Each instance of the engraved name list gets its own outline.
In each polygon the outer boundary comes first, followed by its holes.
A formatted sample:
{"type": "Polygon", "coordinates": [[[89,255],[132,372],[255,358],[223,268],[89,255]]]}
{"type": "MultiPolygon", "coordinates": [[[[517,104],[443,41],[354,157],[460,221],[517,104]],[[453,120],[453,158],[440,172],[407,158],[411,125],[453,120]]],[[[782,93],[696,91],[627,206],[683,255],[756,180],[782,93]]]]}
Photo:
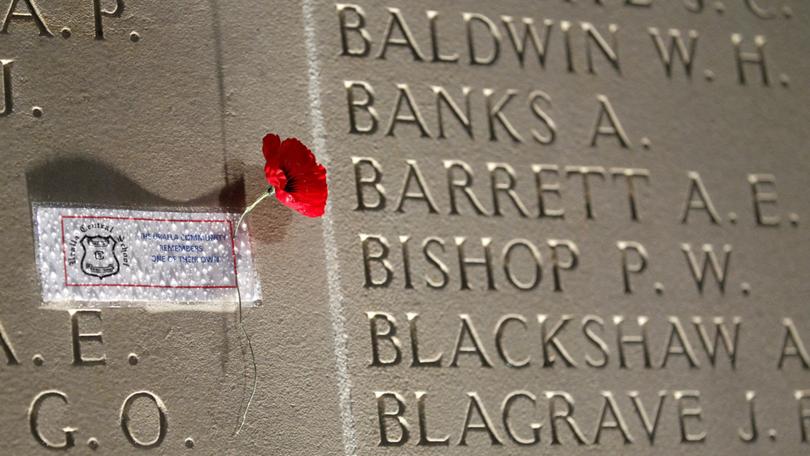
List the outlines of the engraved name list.
{"type": "MultiPolygon", "coordinates": [[[[361,232],[346,234],[354,259],[345,260],[360,279],[349,283],[349,318],[363,326],[354,332],[354,393],[367,434],[360,447],[480,447],[657,446],[797,448],[810,444],[809,321],[797,296],[776,304],[771,291],[785,274],[804,275],[802,250],[793,248],[803,238],[801,185],[795,185],[789,164],[746,159],[770,152],[714,136],[735,136],[733,130],[714,130],[712,106],[721,106],[727,97],[787,100],[802,70],[776,57],[787,35],[767,31],[792,27],[804,19],[789,2],[734,2],[574,1],[560,0],[517,9],[509,5],[465,6],[463,11],[384,6],[373,3],[335,3],[329,41],[343,80],[327,81],[344,113],[333,129],[347,145],[342,167],[354,177],[342,197],[351,201],[348,218],[360,221],[361,232]],[[740,159],[725,167],[730,155],[717,147],[740,147],[740,159]],[[737,32],[734,19],[752,25],[737,32]],[[791,175],[783,186],[782,170],[791,175]]],[[[773,125],[762,123],[736,126],[761,131],[773,125]]],[[[782,153],[798,162],[798,149],[782,153]]]]}

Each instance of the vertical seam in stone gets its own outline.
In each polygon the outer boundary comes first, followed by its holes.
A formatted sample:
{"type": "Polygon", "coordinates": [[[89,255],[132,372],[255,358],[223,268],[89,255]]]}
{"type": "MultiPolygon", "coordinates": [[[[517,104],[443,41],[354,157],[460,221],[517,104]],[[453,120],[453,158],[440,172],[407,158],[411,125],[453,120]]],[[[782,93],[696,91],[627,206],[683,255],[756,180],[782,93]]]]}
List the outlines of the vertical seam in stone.
{"type": "MultiPolygon", "coordinates": [[[[336,366],[338,393],[345,456],[356,456],[357,439],[351,401],[351,381],[348,370],[348,353],[343,304],[344,300],[340,283],[340,276],[332,216],[333,206],[331,198],[327,203],[322,223],[326,269],[328,284],[330,318],[334,333],[334,351],[336,366]]],[[[302,5],[308,68],[308,91],[310,107],[311,132],[314,149],[320,160],[328,166],[330,161],[326,146],[326,134],[320,99],[320,68],[313,0],[303,0],[302,5]]]]}

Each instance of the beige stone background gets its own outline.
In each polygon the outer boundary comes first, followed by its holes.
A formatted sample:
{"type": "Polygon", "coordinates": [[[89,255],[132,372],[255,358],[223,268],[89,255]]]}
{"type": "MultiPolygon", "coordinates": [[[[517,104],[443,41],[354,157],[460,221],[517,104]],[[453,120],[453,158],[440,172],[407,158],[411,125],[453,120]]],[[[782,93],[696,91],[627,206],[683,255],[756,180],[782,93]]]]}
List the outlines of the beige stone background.
{"type": "MultiPolygon", "coordinates": [[[[460,11],[589,22],[621,26],[622,76],[601,65],[599,76],[565,73],[558,42],[546,71],[509,62],[490,68],[414,63],[406,51],[392,50],[387,60],[342,58],[334,1],[128,1],[122,17],[104,17],[105,41],[95,40],[91,1],[36,2],[55,37],[40,37],[34,24],[16,20],[0,38],[0,59],[12,58],[15,113],[0,119],[3,194],[0,198],[0,318],[22,364],[0,368],[0,455],[49,454],[32,439],[27,420],[28,405],[38,392],[56,388],[69,396],[70,405],[43,409],[42,433],[57,442],[65,425],[78,429],[73,454],[142,454],[126,442],[117,419],[122,401],[133,391],[148,390],[160,395],[168,408],[169,434],[154,454],[313,455],[444,454],[802,454],[790,391],[810,388],[807,371],[777,372],[773,367],[780,319],[789,315],[807,331],[807,225],[767,230],[752,228],[747,172],[776,173],[783,208],[810,219],[807,187],[808,101],[808,5],[800,1],[768,2],[793,7],[793,19],[755,20],[739,2],[729,2],[724,13],[687,14],[676,1],[657,1],[650,12],[588,2],[359,1],[370,17],[369,28],[378,43],[386,20],[385,6],[400,6],[426,52],[425,9],[440,10],[453,46],[463,47],[460,11]],[[277,204],[263,204],[250,219],[255,256],[264,294],[263,305],[245,314],[257,355],[259,388],[242,435],[235,436],[245,368],[234,313],[103,309],[104,346],[89,347],[89,354],[106,353],[107,366],[73,367],[68,313],[41,310],[31,225],[31,203],[52,202],[143,208],[227,207],[237,210],[262,189],[260,138],[269,130],[313,144],[329,168],[332,207],[326,221],[303,219],[277,204]],[[473,362],[456,369],[369,368],[367,311],[390,311],[402,322],[406,311],[421,312],[426,326],[420,336],[427,347],[451,347],[459,313],[469,313],[487,335],[503,313],[646,316],[658,318],[651,326],[660,332],[664,315],[744,317],[743,368],[645,371],[479,368],[473,362]],[[383,164],[392,195],[404,176],[403,159],[418,159],[441,208],[448,207],[441,159],[462,159],[474,166],[479,183],[486,183],[485,161],[506,161],[525,177],[520,185],[530,194],[530,163],[643,167],[651,170],[653,185],[640,191],[646,203],[643,224],[627,223],[620,187],[612,186],[595,195],[599,219],[585,224],[576,194],[565,202],[571,216],[559,223],[531,219],[430,215],[416,206],[405,214],[357,212],[351,156],[373,156],[383,164]],[[516,389],[563,389],[582,399],[599,391],[699,389],[704,393],[708,443],[695,446],[679,445],[672,414],[656,445],[623,446],[614,434],[599,447],[492,447],[479,434],[467,448],[454,446],[463,420],[465,391],[477,390],[495,414],[504,395],[516,389]],[[570,277],[570,294],[552,294],[547,280],[536,293],[364,289],[358,233],[472,238],[574,238],[585,254],[580,272],[570,277]],[[385,118],[392,106],[393,82],[409,83],[424,107],[432,104],[428,85],[488,87],[544,90],[553,97],[553,114],[562,131],[556,144],[546,147],[469,139],[457,134],[443,141],[420,139],[413,128],[402,128],[396,137],[349,135],[343,81],[360,79],[376,86],[385,118]],[[429,391],[437,432],[453,434],[451,448],[379,449],[374,390],[429,391]],[[697,295],[684,267],[679,242],[733,243],[736,274],[727,296],[697,295]],[[649,26],[699,29],[704,42],[694,80],[665,79],[646,30],[649,26]],[[735,82],[730,33],[767,34],[773,87],[741,87],[735,82]],[[686,191],[685,170],[703,173],[724,214],[735,210],[742,220],[737,225],[676,222],[686,191]],[[612,250],[619,238],[644,242],[654,259],[644,290],[629,297],[622,293],[612,250]],[[587,136],[594,122],[597,92],[613,99],[632,138],[633,150],[588,147],[587,136]],[[760,390],[763,418],[786,438],[745,447],[734,434],[746,411],[740,398],[746,389],[760,390]],[[651,281],[665,281],[666,296],[655,297],[651,281]],[[790,88],[778,86],[778,73],[790,73],[790,88]],[[712,84],[701,77],[709,65],[718,76],[712,84]],[[752,283],[750,298],[738,292],[742,280],[752,283]],[[642,135],[653,139],[650,152],[638,147],[642,135]],[[92,436],[101,443],[94,453],[86,445],[92,436]],[[136,367],[126,361],[133,351],[141,357],[136,367]],[[33,105],[44,109],[41,119],[30,115],[33,105]],[[40,368],[30,361],[38,353],[46,360],[40,368]],[[58,34],[64,26],[72,29],[69,40],[58,34]],[[195,449],[183,446],[191,436],[195,449]]],[[[154,417],[144,408],[132,426],[146,439],[154,433],[154,417]]],[[[597,402],[583,400],[582,414],[594,417],[597,402]]],[[[536,350],[536,340],[526,339],[515,350],[536,350]]],[[[525,115],[514,122],[524,132],[533,125],[525,115]]],[[[423,110],[431,126],[436,114],[423,110]]],[[[585,349],[582,339],[570,346],[585,349]]]]}
{"type": "MultiPolygon", "coordinates": [[[[264,286],[263,307],[246,311],[247,329],[252,335],[259,366],[259,388],[242,434],[235,437],[245,370],[234,314],[192,311],[163,313],[134,309],[103,310],[104,350],[107,366],[73,367],[68,313],[42,310],[34,258],[30,204],[38,200],[132,207],[223,207],[237,209],[263,190],[261,138],[269,130],[307,140],[309,132],[301,10],[289,2],[127,2],[122,18],[105,17],[105,41],[95,41],[92,2],[36,2],[55,37],[40,37],[33,22],[14,22],[0,42],[0,54],[14,58],[14,92],[17,112],[4,119],[0,132],[4,150],[2,214],[6,258],[2,271],[0,317],[22,365],[0,367],[0,444],[3,454],[49,454],[30,435],[26,412],[37,392],[55,388],[69,395],[70,407],[53,406],[42,413],[42,432],[54,442],[61,442],[61,427],[78,427],[76,454],[90,454],[86,441],[93,436],[101,443],[95,454],[142,454],[127,443],[117,420],[122,401],[132,392],[145,389],[161,396],[168,410],[169,432],[157,454],[339,454],[341,449],[331,331],[328,315],[320,221],[297,216],[277,204],[262,205],[251,218],[256,263],[264,286]],[[30,115],[32,105],[43,107],[44,116],[37,120],[30,115]],[[127,355],[134,352],[141,356],[138,366],[129,366],[127,355]],[[37,353],[45,358],[43,367],[35,367],[30,359],[37,353]],[[63,26],[72,30],[69,40],[58,35],[63,26]],[[193,451],[183,445],[189,436],[196,442],[193,451]],[[129,40],[131,30],[142,36],[137,44],[129,40]]],[[[155,435],[154,411],[146,406],[132,426],[144,441],[155,435]]],[[[87,356],[100,353],[90,343],[87,356]]]]}

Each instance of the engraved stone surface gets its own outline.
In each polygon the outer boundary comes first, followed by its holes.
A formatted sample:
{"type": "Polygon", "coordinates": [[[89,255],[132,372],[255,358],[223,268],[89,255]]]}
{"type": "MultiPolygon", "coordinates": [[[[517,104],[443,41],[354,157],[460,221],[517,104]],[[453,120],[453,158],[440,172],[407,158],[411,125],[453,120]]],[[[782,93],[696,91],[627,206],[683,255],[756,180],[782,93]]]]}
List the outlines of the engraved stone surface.
{"type": "Polygon", "coordinates": [[[810,448],[810,317],[807,311],[810,200],[806,195],[810,64],[810,4],[799,0],[715,2],[695,0],[397,1],[90,1],[0,0],[0,141],[4,150],[0,279],[0,453],[150,454],[419,455],[578,454],[805,454],[810,448]],[[328,168],[330,203],[322,221],[299,217],[277,203],[262,205],[249,219],[254,264],[265,305],[245,309],[243,317],[257,360],[256,397],[249,351],[234,310],[101,308],[90,301],[56,310],[43,308],[32,222],[35,203],[181,212],[204,206],[235,214],[264,189],[260,140],[267,131],[301,138],[328,168]],[[234,436],[249,401],[245,427],[234,436]]]}
{"type": "Polygon", "coordinates": [[[262,284],[262,306],[244,309],[245,328],[252,340],[258,367],[258,388],[242,432],[234,437],[253,379],[250,358],[232,306],[215,312],[160,306],[91,310],[84,301],[72,312],[44,309],[36,261],[32,203],[186,212],[190,208],[213,208],[225,212],[238,212],[262,190],[261,135],[272,130],[306,139],[309,113],[300,104],[307,96],[300,8],[287,1],[245,2],[124,0],[0,1],[0,21],[12,3],[22,15],[34,4],[54,37],[43,35],[33,19],[11,19],[6,33],[0,33],[0,58],[9,77],[0,84],[0,112],[10,106],[0,119],[0,143],[3,149],[0,248],[5,259],[0,264],[0,455],[49,455],[69,442],[73,446],[64,454],[195,454],[236,455],[259,454],[338,454],[342,452],[330,321],[321,303],[327,302],[320,221],[295,216],[278,204],[264,204],[249,219],[254,263],[262,284]],[[155,397],[165,406],[165,437],[154,448],[140,448],[160,436],[160,416],[155,397]],[[121,414],[126,398],[144,390],[154,396],[136,396],[130,405],[126,432],[121,414]],[[103,40],[97,36],[95,4],[103,26],[103,40]],[[33,105],[42,108],[41,117],[32,116],[33,105]],[[141,36],[138,42],[130,41],[133,30],[141,36]]]}
{"type": "Polygon", "coordinates": [[[351,409],[351,420],[343,420],[349,453],[364,454],[737,454],[799,454],[808,449],[808,314],[805,307],[808,234],[800,219],[810,208],[804,190],[809,166],[802,151],[807,140],[808,91],[799,88],[810,75],[801,51],[807,47],[807,5],[800,2],[727,2],[721,9],[706,1],[565,1],[538,2],[346,2],[315,10],[308,27],[318,36],[310,57],[310,74],[317,74],[321,125],[314,130],[331,160],[334,198],[327,242],[337,254],[326,258],[343,293],[330,299],[345,321],[337,326],[346,333],[343,409],[351,409]],[[792,7],[792,17],[779,14],[782,5],[792,7]]]}

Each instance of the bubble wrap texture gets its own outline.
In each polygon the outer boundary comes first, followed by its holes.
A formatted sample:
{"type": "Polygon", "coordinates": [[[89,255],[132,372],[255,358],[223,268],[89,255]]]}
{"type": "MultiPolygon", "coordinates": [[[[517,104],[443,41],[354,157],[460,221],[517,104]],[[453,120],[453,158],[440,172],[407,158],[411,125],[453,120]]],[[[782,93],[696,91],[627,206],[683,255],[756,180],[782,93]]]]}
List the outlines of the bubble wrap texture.
{"type": "Polygon", "coordinates": [[[219,212],[149,211],[99,208],[53,207],[34,205],[34,214],[37,262],[41,281],[43,306],[59,308],[123,306],[136,306],[151,303],[209,304],[238,302],[237,285],[244,305],[256,305],[261,297],[260,285],[254,268],[246,223],[235,233],[239,214],[219,212]]]}

